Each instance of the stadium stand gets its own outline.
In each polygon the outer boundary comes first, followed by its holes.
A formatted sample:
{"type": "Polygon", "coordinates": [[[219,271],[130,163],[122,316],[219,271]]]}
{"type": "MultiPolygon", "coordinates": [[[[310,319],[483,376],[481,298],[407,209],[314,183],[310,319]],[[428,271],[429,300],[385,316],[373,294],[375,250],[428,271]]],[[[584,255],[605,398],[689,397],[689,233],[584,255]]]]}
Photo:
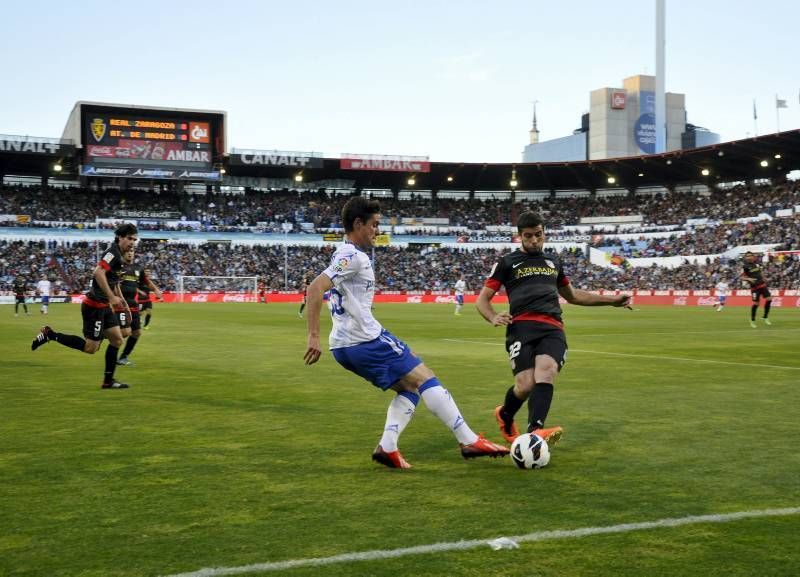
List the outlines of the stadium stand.
{"type": "MultiPolygon", "coordinates": [[[[148,263],[159,286],[168,291],[176,291],[178,275],[219,276],[260,276],[268,290],[297,290],[305,273],[325,268],[333,246],[253,246],[209,243],[197,245],[142,241],[137,252],[144,263],[148,263]],[[284,277],[284,248],[288,265],[287,284],[284,277]]],[[[379,290],[390,291],[450,290],[462,271],[470,291],[479,291],[494,261],[507,249],[477,248],[471,250],[446,247],[409,246],[376,248],[375,268],[379,290]]],[[[697,264],[686,263],[673,269],[658,266],[630,268],[614,267],[606,268],[590,264],[581,250],[573,249],[560,252],[567,273],[578,287],[589,290],[597,288],[668,290],[709,289],[722,278],[732,283],[739,272],[737,259],[720,258],[697,264]]],[[[76,293],[84,291],[89,284],[91,265],[97,257],[96,243],[77,242],[69,244],[0,241],[0,291],[9,291],[15,274],[20,271],[32,280],[44,275],[53,281],[57,292],[76,293]]],[[[797,288],[800,277],[800,256],[794,254],[772,260],[766,265],[765,274],[774,288],[797,288]]]]}
{"type": "MultiPolygon", "coordinates": [[[[197,222],[204,230],[219,227],[281,231],[280,224],[288,222],[299,227],[300,223],[310,223],[309,231],[320,231],[340,227],[339,214],[347,196],[341,195],[329,196],[323,189],[314,192],[283,189],[279,191],[197,195],[136,190],[132,192],[109,189],[100,191],[75,188],[43,190],[39,187],[6,186],[0,189],[0,214],[23,214],[32,217],[29,223],[10,222],[5,224],[20,226],[70,226],[83,228],[97,219],[114,219],[134,216],[146,220],[143,229],[175,228],[181,225],[168,225],[172,221],[197,222]]],[[[511,204],[509,199],[433,199],[415,196],[407,200],[380,198],[385,219],[432,218],[447,219],[450,227],[481,231],[488,226],[511,225],[512,215],[528,209],[544,213],[551,229],[580,224],[584,217],[641,215],[643,224],[660,225],[682,225],[692,218],[724,221],[764,214],[773,216],[778,209],[792,208],[800,200],[800,185],[742,187],[714,191],[707,195],[689,192],[648,195],[559,197],[545,200],[511,204]]]]}

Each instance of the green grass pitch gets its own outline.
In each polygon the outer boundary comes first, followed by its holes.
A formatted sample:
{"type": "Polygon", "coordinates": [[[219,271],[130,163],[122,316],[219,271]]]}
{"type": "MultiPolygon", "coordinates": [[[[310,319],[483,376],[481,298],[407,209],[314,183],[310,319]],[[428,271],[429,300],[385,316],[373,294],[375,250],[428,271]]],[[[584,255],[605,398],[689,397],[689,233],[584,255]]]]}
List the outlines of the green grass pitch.
{"type": "MultiPolygon", "coordinates": [[[[548,424],[562,424],[566,432],[547,469],[520,472],[506,459],[461,460],[455,439],[421,403],[400,444],[414,470],[388,470],[371,463],[370,455],[379,438],[390,397],[339,367],[328,353],[316,366],[304,367],[305,322],[297,318],[297,304],[156,305],[151,330],[145,332],[132,356],[136,367],[119,367],[117,376],[133,386],[125,391],[100,391],[103,352],[91,357],[51,342],[33,353],[29,345],[43,319],[37,314],[15,318],[11,306],[0,307],[0,575],[110,577],[170,575],[210,567],[228,567],[531,533],[800,506],[800,309],[772,309],[773,326],[748,327],[748,309],[674,308],[564,308],[570,354],[558,383],[548,424]]],[[[563,577],[595,575],[636,576],[783,576],[796,574],[800,565],[800,514],[523,543],[515,550],[493,551],[490,547],[289,569],[269,575],[314,576],[365,575],[563,577]]],[[[499,442],[492,412],[512,380],[503,345],[503,331],[486,324],[471,305],[457,318],[451,305],[378,305],[377,318],[418,353],[451,391],[470,426],[499,442]]],[[[58,330],[75,334],[81,330],[79,307],[54,304],[46,321],[58,330]]]]}

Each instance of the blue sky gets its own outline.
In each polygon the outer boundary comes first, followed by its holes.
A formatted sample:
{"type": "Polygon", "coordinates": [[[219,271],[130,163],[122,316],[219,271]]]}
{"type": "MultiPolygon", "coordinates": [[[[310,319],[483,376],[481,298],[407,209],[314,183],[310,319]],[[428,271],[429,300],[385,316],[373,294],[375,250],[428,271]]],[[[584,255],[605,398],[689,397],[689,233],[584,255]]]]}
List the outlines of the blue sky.
{"type": "MultiPolygon", "coordinates": [[[[378,1],[208,2],[117,2],[81,1],[56,3],[34,1],[4,3],[0,23],[0,60],[4,74],[0,96],[0,133],[59,137],[74,103],[79,100],[228,111],[228,146],[317,152],[428,155],[433,161],[516,162],[528,142],[533,100],[537,100],[541,139],[563,137],[579,126],[581,113],[588,111],[590,90],[606,86],[621,86],[623,77],[655,72],[654,39],[655,0],[574,1],[378,1]]],[[[800,66],[797,61],[800,3],[793,0],[667,0],[667,91],[685,93],[689,121],[720,133],[724,141],[753,135],[753,98],[757,101],[759,134],[776,131],[775,94],[788,101],[780,116],[780,129],[800,128],[800,66]]]]}

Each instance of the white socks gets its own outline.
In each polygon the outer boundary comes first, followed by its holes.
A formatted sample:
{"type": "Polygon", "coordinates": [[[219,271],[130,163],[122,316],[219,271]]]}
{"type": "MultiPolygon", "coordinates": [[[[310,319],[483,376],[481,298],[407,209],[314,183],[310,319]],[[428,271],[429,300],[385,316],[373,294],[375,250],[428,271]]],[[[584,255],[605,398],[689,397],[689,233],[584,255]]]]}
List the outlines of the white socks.
{"type": "Polygon", "coordinates": [[[399,436],[413,417],[416,407],[414,403],[405,396],[398,394],[391,402],[387,410],[387,416],[384,431],[380,441],[380,446],[387,452],[393,452],[398,450],[398,440],[399,436]]]}
{"type": "Polygon", "coordinates": [[[460,444],[471,444],[475,442],[478,437],[470,428],[462,417],[456,404],[447,390],[434,377],[421,386],[419,390],[422,398],[429,410],[435,415],[453,432],[460,444]],[[430,382],[435,380],[435,385],[430,382]]]}

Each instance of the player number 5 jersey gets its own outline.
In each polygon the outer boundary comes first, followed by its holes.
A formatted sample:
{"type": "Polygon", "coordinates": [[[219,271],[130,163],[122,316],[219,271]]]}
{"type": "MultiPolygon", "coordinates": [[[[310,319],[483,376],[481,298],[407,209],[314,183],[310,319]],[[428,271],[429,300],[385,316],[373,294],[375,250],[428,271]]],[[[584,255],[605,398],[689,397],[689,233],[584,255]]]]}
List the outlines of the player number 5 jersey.
{"type": "Polygon", "coordinates": [[[379,336],[383,328],[373,316],[371,310],[375,288],[375,276],[369,256],[350,243],[345,243],[333,253],[329,267],[322,272],[331,279],[334,287],[330,292],[329,305],[332,313],[333,325],[329,339],[329,345],[331,349],[346,347],[373,340],[379,336]]]}

